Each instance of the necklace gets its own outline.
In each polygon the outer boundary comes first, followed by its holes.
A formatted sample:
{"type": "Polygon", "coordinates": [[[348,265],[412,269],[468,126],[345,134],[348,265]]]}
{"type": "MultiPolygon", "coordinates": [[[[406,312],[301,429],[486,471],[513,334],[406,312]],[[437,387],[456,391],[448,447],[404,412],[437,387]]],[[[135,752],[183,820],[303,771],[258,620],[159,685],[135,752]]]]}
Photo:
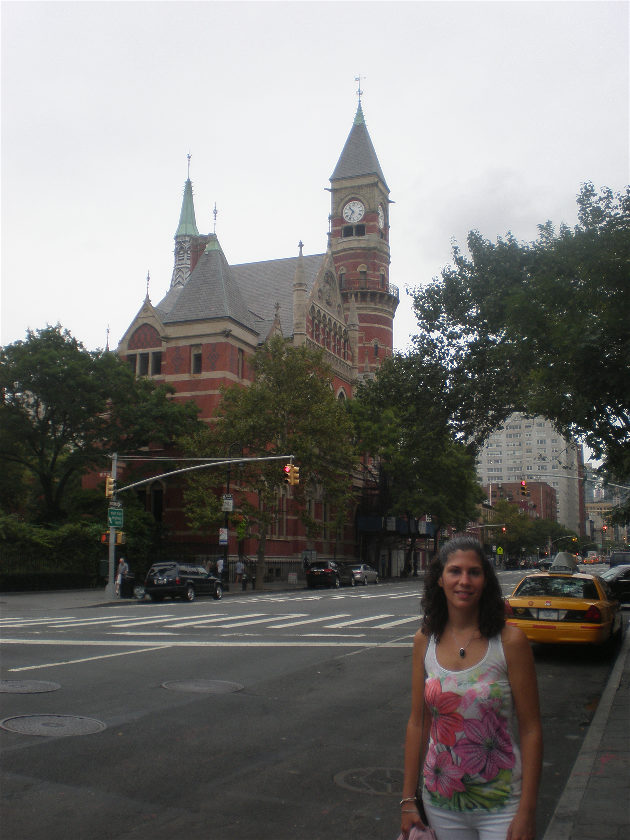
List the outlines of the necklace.
{"type": "MultiPolygon", "coordinates": [[[[464,646],[459,648],[459,655],[461,658],[465,658],[467,649],[470,644],[475,638],[479,638],[478,632],[475,632],[464,646]]],[[[454,631],[451,631],[452,635],[455,637],[454,631]]]]}

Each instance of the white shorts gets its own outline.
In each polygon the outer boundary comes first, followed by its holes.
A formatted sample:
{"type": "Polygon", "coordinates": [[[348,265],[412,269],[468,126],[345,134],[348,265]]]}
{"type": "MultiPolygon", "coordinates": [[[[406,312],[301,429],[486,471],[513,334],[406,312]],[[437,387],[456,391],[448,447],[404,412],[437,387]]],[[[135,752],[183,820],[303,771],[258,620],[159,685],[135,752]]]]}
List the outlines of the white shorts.
{"type": "Polygon", "coordinates": [[[508,830],[518,808],[518,803],[514,802],[499,811],[491,812],[480,810],[465,812],[458,812],[432,806],[423,798],[424,807],[431,827],[434,831],[438,840],[506,840],[508,830]]]}

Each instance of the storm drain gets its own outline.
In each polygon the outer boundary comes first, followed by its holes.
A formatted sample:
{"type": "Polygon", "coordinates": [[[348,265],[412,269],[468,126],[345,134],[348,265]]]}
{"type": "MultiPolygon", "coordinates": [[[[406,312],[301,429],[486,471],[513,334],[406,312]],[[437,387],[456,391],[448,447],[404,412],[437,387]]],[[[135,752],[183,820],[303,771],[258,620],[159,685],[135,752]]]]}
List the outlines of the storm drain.
{"type": "Polygon", "coordinates": [[[356,792],[374,795],[383,795],[400,794],[403,784],[403,771],[396,768],[376,767],[350,769],[339,773],[334,776],[335,783],[344,788],[356,792]]]}
{"type": "Polygon", "coordinates": [[[0,681],[0,693],[13,693],[18,694],[41,693],[52,692],[61,688],[60,684],[48,681],[26,680],[6,680],[4,679],[0,681]]]}
{"type": "Polygon", "coordinates": [[[94,719],[83,717],[67,715],[26,715],[6,718],[0,722],[0,728],[23,735],[50,736],[58,737],[87,735],[97,733],[107,729],[106,724],[94,719]]]}
{"type": "Polygon", "coordinates": [[[192,693],[221,694],[235,693],[244,689],[243,685],[233,682],[216,680],[198,679],[190,679],[192,680],[171,681],[163,683],[162,687],[169,690],[192,693]]]}

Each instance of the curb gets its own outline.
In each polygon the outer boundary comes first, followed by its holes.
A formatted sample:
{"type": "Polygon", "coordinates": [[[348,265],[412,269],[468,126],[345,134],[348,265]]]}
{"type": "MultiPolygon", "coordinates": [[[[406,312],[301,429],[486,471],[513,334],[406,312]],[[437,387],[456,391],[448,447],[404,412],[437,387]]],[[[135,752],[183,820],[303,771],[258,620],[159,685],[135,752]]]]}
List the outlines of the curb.
{"type": "Polygon", "coordinates": [[[593,770],[593,766],[606,728],[613,703],[621,681],[630,647],[630,631],[627,631],[606,686],[577,758],[542,840],[570,840],[578,835],[574,833],[576,820],[593,770]]]}

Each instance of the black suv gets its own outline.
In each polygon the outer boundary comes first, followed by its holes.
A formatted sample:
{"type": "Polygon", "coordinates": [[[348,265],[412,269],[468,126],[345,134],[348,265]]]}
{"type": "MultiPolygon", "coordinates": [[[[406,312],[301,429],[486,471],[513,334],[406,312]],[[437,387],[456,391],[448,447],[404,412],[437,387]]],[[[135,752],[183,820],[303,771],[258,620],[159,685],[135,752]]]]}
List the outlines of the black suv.
{"type": "Polygon", "coordinates": [[[316,561],[310,564],[306,572],[307,587],[312,588],[316,586],[325,586],[339,588],[341,584],[340,579],[340,569],[336,562],[325,560],[320,561],[316,561]]]}
{"type": "Polygon", "coordinates": [[[610,569],[618,565],[623,565],[630,564],[630,548],[625,550],[615,550],[611,551],[609,558],[609,563],[610,569]]]}
{"type": "Polygon", "coordinates": [[[193,601],[197,595],[211,595],[218,600],[222,598],[223,592],[223,587],[220,580],[201,566],[187,563],[180,563],[172,561],[163,561],[151,566],[145,580],[145,592],[153,601],[159,601],[168,596],[175,598],[180,597],[189,601],[193,601]]]}

